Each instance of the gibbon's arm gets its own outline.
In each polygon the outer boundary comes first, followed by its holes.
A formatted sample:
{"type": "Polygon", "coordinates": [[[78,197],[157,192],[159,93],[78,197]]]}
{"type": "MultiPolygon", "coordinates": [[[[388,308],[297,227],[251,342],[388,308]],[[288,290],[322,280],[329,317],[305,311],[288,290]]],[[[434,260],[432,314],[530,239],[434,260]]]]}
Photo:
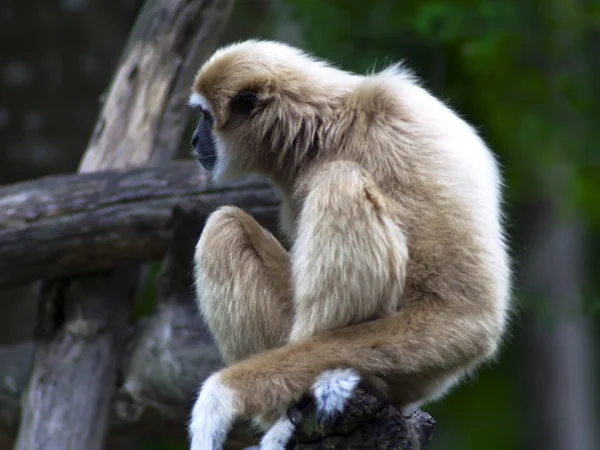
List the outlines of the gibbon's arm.
{"type": "Polygon", "coordinates": [[[323,165],[304,179],[300,189],[304,199],[297,225],[297,236],[292,249],[292,269],[294,288],[295,318],[289,341],[294,342],[311,336],[318,332],[336,328],[378,317],[390,315],[397,311],[401,300],[408,252],[404,235],[398,224],[398,218],[392,217],[389,200],[382,194],[369,175],[358,164],[338,160],[323,165]]]}
{"type": "MultiPolygon", "coordinates": [[[[344,380],[348,379],[342,370],[347,367],[364,378],[377,377],[391,377],[396,380],[393,387],[394,402],[404,407],[438,397],[449,389],[473,364],[493,354],[497,348],[497,330],[489,325],[494,321],[489,313],[459,309],[433,294],[423,293],[421,298],[405,304],[396,315],[324,332],[305,340],[261,353],[239,362],[212,375],[205,381],[193,408],[189,431],[191,439],[190,450],[221,450],[226,437],[236,419],[245,419],[289,405],[307,392],[317,393],[323,374],[328,372],[339,375],[344,380]]],[[[294,430],[284,420],[275,425],[268,441],[286,441],[294,430]]],[[[339,391],[336,384],[324,393],[322,405],[335,404],[339,391]]],[[[321,410],[317,401],[318,414],[328,413],[321,410]]]]}

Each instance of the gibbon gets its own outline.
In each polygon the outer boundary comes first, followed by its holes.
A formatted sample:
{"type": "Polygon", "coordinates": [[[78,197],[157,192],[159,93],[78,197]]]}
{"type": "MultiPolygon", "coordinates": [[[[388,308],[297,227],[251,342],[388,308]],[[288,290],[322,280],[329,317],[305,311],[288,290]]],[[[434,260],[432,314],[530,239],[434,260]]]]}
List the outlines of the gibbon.
{"type": "Polygon", "coordinates": [[[497,161],[476,131],[446,105],[423,88],[412,74],[399,64],[366,76],[346,72],[284,43],[251,40],[222,47],[198,70],[188,104],[202,116],[191,141],[200,163],[217,180],[232,179],[252,173],[265,174],[282,197],[280,226],[290,246],[290,251],[244,211],[227,205],[209,215],[195,251],[195,286],[199,311],[208,325],[228,366],[205,380],[190,414],[191,450],[220,450],[235,419],[255,419],[265,432],[260,445],[264,450],[284,449],[294,431],[285,409],[310,393],[321,421],[338,415],[357,386],[405,409],[439,398],[467,374],[496,355],[508,324],[511,273],[502,215],[501,180],[497,161]]]}

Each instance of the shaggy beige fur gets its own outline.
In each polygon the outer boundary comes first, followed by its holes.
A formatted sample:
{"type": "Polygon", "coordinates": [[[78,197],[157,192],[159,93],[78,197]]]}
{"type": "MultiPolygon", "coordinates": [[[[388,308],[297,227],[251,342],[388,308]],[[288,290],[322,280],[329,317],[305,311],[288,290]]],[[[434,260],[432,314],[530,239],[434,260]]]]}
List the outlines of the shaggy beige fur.
{"type": "Polygon", "coordinates": [[[506,327],[510,293],[510,272],[501,215],[501,182],[495,158],[471,126],[424,89],[399,65],[368,76],[349,74],[281,43],[248,41],[221,49],[199,70],[193,86],[192,103],[201,104],[214,116],[213,134],[217,150],[216,179],[228,179],[255,172],[267,175],[283,196],[281,225],[291,245],[290,253],[246,213],[228,206],[211,214],[196,249],[196,286],[199,306],[229,366],[211,378],[202,389],[192,415],[190,429],[193,450],[219,448],[234,418],[262,416],[267,425],[277,418],[273,415],[309,391],[320,374],[339,369],[354,369],[366,387],[403,407],[440,397],[466,373],[496,354],[506,327]],[[239,112],[230,103],[242,91],[251,91],[259,101],[251,113],[239,112]]]}

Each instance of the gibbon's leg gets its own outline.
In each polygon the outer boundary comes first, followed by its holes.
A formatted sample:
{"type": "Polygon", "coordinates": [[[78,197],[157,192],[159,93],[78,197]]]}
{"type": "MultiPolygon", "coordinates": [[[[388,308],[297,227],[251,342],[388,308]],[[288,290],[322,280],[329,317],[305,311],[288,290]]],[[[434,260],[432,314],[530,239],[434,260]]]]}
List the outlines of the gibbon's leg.
{"type": "Polygon", "coordinates": [[[391,202],[382,194],[369,175],[358,165],[350,162],[338,161],[323,165],[306,180],[307,193],[297,224],[298,234],[292,250],[292,269],[295,315],[290,341],[294,342],[311,336],[318,332],[393,314],[398,310],[402,295],[408,251],[403,232],[399,226],[398,205],[393,216],[391,202]]]}
{"type": "MultiPolygon", "coordinates": [[[[349,162],[340,161],[325,164],[307,180],[308,191],[298,221],[298,235],[292,250],[292,268],[296,314],[289,342],[302,340],[319,332],[393,314],[398,310],[402,296],[408,252],[404,235],[398,224],[399,218],[392,215],[391,205],[368,174],[359,165],[349,162]]],[[[359,375],[351,369],[322,373],[312,388],[320,423],[330,422],[341,412],[360,380],[359,375]]]]}
{"type": "MultiPolygon", "coordinates": [[[[246,213],[236,207],[222,207],[209,216],[196,248],[195,261],[195,274],[196,296],[199,308],[215,340],[226,363],[231,364],[255,354],[284,344],[291,330],[293,309],[291,297],[290,264],[289,255],[277,240],[246,213]]],[[[276,443],[288,439],[293,433],[293,426],[285,416],[279,418],[275,410],[253,418],[256,426],[263,430],[269,429],[263,440],[263,449],[275,448],[276,443]]]]}
{"type": "MultiPolygon", "coordinates": [[[[292,306],[289,255],[275,237],[263,228],[248,214],[236,207],[222,207],[209,216],[196,247],[195,258],[195,277],[196,299],[200,311],[209,328],[226,363],[231,364],[255,354],[284,344],[291,329],[292,306]]],[[[267,429],[279,419],[275,410],[253,418],[254,425],[263,430],[267,429]]],[[[282,430],[281,425],[275,429],[282,430]]]]}
{"type": "MultiPolygon", "coordinates": [[[[294,325],[290,335],[291,342],[305,339],[320,331],[341,327],[350,324],[391,314],[397,311],[402,292],[407,254],[403,233],[389,215],[387,201],[369,176],[358,165],[347,162],[336,162],[324,165],[305,182],[308,190],[298,222],[298,234],[292,253],[293,290],[295,311],[294,325]]],[[[339,370],[334,366],[330,371],[321,371],[313,386],[307,386],[307,392],[312,389],[320,416],[325,420],[340,412],[360,380],[358,373],[350,368],[339,370]]],[[[274,442],[281,442],[289,438],[290,427],[284,419],[276,424],[264,437],[264,449],[274,442]]],[[[198,424],[210,430],[211,426],[202,420],[201,406],[203,399],[201,394],[197,403],[198,424]]],[[[210,391],[211,382],[207,382],[202,392],[210,391]]],[[[278,404],[278,409],[286,405],[278,404]]]]}
{"type": "Polygon", "coordinates": [[[401,408],[441,395],[440,386],[458,378],[476,363],[491,356],[495,352],[502,327],[498,316],[491,312],[484,312],[484,299],[454,299],[450,302],[440,294],[423,293],[421,297],[404,304],[397,314],[379,319],[324,332],[312,337],[255,355],[222,370],[207,379],[194,406],[193,420],[190,426],[192,450],[217,450],[222,448],[224,438],[235,420],[253,416],[294,402],[312,387],[323,372],[347,368],[352,369],[362,377],[395,378],[403,381],[404,388],[398,385],[394,386],[397,391],[389,393],[401,408]]]}
{"type": "Polygon", "coordinates": [[[227,206],[219,209],[210,215],[196,247],[195,258],[195,278],[196,298],[199,309],[217,343],[225,362],[231,364],[268,349],[283,345],[291,328],[293,310],[288,253],[273,235],[260,226],[252,217],[239,208],[227,206]]]}

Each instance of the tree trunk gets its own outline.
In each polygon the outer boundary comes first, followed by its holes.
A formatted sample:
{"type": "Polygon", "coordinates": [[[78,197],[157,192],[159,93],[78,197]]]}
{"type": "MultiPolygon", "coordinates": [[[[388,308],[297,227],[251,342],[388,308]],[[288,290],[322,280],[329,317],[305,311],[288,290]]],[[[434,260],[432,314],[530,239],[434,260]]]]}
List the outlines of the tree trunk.
{"type": "Polygon", "coordinates": [[[583,238],[582,230],[574,218],[559,218],[556,202],[543,202],[534,222],[535,236],[529,253],[523,264],[522,283],[529,294],[528,313],[524,332],[525,344],[523,350],[526,390],[531,410],[528,415],[533,424],[528,448],[542,448],[546,450],[597,450],[594,402],[595,394],[594,359],[592,318],[585,316],[581,294],[583,238]]]}
{"type": "MultiPolygon", "coordinates": [[[[15,450],[45,449],[102,450],[110,411],[109,405],[114,392],[118,364],[121,358],[134,294],[139,281],[139,268],[133,266],[79,279],[50,281],[45,287],[41,302],[40,329],[31,378],[23,399],[22,419],[15,450]]],[[[130,44],[117,71],[88,147],[78,170],[84,172],[159,164],[170,159],[177,148],[185,125],[185,101],[190,70],[200,48],[209,53],[231,8],[230,0],[148,0],[132,32],[130,44]]]]}

